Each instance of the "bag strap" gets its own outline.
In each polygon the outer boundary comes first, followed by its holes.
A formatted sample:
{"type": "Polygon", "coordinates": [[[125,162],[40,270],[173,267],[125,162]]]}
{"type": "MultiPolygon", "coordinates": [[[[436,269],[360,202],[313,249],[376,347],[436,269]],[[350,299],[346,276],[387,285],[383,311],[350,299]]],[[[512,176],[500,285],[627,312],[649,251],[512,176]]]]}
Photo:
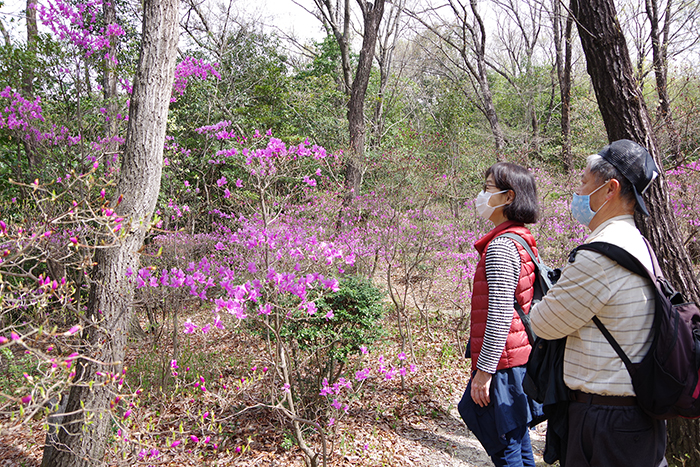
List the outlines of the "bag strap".
{"type": "MultiPolygon", "coordinates": [[[[655,284],[654,274],[650,271],[633,255],[626,250],[616,245],[605,242],[594,242],[581,245],[572,251],[569,258],[569,262],[574,262],[577,251],[582,250],[587,250],[597,252],[604,255],[613,260],[633,273],[649,278],[655,284]]],[[[598,317],[594,316],[592,320],[622,360],[630,374],[634,373],[631,361],[619,344],[598,317]]],[[[657,270],[660,270],[656,257],[645,238],[646,244],[652,258],[653,267],[657,270]]]]}
{"type": "Polygon", "coordinates": [[[539,269],[541,261],[537,255],[535,255],[531,248],[525,239],[521,236],[512,232],[508,232],[503,234],[496,237],[497,238],[506,237],[504,238],[509,238],[517,242],[526,250],[530,257],[539,269]]]}
{"type": "Polygon", "coordinates": [[[653,277],[657,277],[664,278],[663,272],[659,264],[658,259],[649,242],[646,237],[643,237],[652,261],[652,269],[653,277]]]}
{"type": "Polygon", "coordinates": [[[592,319],[593,321],[623,362],[631,376],[634,372],[631,361],[625,353],[619,344],[598,317],[594,316],[592,319]]]}
{"type": "MultiPolygon", "coordinates": [[[[605,242],[591,242],[593,243],[583,244],[575,248],[571,253],[569,257],[569,262],[574,262],[575,258],[576,252],[580,250],[587,250],[597,252],[615,261],[623,267],[636,274],[648,278],[655,284],[655,277],[653,272],[649,271],[643,263],[636,257],[623,248],[613,244],[605,242]]],[[[651,256],[655,269],[658,264],[654,255],[651,256]]]]}
{"type": "MultiPolygon", "coordinates": [[[[524,326],[530,345],[534,347],[536,336],[533,330],[530,322],[530,318],[524,311],[522,307],[514,297],[514,307],[518,314],[524,326]]],[[[539,259],[533,252],[526,240],[521,236],[512,232],[508,232],[496,237],[497,238],[503,237],[508,238],[517,242],[523,247],[535,264],[538,270],[540,269],[540,264],[539,259]]]]}

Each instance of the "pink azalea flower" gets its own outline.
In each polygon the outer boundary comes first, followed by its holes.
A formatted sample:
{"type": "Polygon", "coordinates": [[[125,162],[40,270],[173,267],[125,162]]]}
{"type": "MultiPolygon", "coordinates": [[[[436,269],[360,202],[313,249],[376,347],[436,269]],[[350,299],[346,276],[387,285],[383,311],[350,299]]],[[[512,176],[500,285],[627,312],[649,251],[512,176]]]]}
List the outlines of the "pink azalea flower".
{"type": "Polygon", "coordinates": [[[199,327],[192,323],[190,319],[188,319],[183,325],[185,329],[184,328],[184,333],[187,334],[193,333],[199,327]]]}

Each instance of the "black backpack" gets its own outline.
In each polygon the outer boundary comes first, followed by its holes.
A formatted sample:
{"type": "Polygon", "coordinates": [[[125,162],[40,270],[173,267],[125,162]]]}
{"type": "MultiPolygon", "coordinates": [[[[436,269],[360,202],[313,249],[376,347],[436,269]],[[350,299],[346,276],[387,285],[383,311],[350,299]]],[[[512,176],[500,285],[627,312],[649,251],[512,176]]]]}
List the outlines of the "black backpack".
{"type": "Polygon", "coordinates": [[[677,417],[696,418],[700,417],[700,311],[695,303],[688,303],[680,293],[673,289],[663,276],[656,257],[647,241],[647,245],[653,262],[654,272],[650,271],[635,257],[622,248],[612,244],[603,242],[593,242],[576,247],[570,254],[569,261],[574,263],[577,250],[589,250],[603,254],[634,273],[649,278],[655,287],[655,312],[653,324],[654,336],[649,350],[640,363],[632,363],[608,330],[596,316],[592,319],[623,361],[630,374],[639,406],[653,418],[668,419],[677,417]]]}
{"type": "MultiPolygon", "coordinates": [[[[561,273],[560,269],[553,269],[541,262],[540,258],[534,254],[528,243],[520,235],[509,232],[498,236],[509,238],[519,243],[529,255],[535,265],[536,280],[534,286],[534,292],[531,307],[540,301],[549,290],[557,281],[561,273]]],[[[524,313],[524,311],[518,302],[514,299],[514,306],[519,316],[525,327],[530,344],[534,347],[536,336],[531,327],[530,321],[530,317],[524,313]]]]}

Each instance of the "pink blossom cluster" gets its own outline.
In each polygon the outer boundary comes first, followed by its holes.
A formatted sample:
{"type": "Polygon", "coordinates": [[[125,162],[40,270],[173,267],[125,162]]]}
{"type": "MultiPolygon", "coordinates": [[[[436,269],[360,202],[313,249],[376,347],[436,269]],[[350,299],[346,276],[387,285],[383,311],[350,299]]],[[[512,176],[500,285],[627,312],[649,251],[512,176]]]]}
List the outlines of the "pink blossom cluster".
{"type": "MultiPolygon", "coordinates": [[[[327,378],[323,379],[319,395],[326,398],[334,409],[341,415],[349,413],[351,395],[355,391],[352,381],[343,377],[339,377],[334,383],[330,384],[327,378]]],[[[384,380],[389,380],[399,374],[404,377],[410,368],[411,372],[417,372],[417,366],[413,363],[407,368],[403,363],[406,359],[406,355],[402,352],[397,355],[400,365],[398,368],[391,366],[387,367],[384,357],[380,355],[377,360],[375,369],[366,366],[355,373],[355,381],[362,382],[370,377],[374,372],[384,380]]],[[[332,426],[335,422],[335,418],[331,417],[327,425],[332,426]]],[[[363,356],[369,353],[365,347],[361,348],[363,356]]]]}
{"type": "MultiPolygon", "coordinates": [[[[117,24],[109,24],[105,27],[99,27],[98,18],[103,4],[103,0],[96,0],[75,4],[62,0],[50,0],[46,5],[42,3],[36,7],[40,21],[49,28],[61,40],[65,40],[72,44],[87,57],[110,47],[110,43],[117,38],[125,35],[123,28],[117,24]]],[[[114,63],[116,64],[116,57],[107,57],[114,63]]]]}
{"type": "Polygon", "coordinates": [[[237,138],[237,137],[233,130],[229,131],[227,128],[231,125],[231,121],[223,120],[213,125],[209,125],[200,127],[195,129],[195,132],[204,135],[209,138],[220,140],[238,139],[239,144],[243,142],[243,140],[237,138]]]}
{"type": "Polygon", "coordinates": [[[697,188],[700,184],[700,161],[693,161],[667,171],[666,177],[670,193],[671,205],[674,213],[676,217],[685,221],[685,225],[690,226],[690,231],[694,232],[695,228],[700,227],[700,189],[697,188]]]}
{"type": "MultiPolygon", "coordinates": [[[[196,77],[203,81],[207,79],[210,74],[221,81],[221,76],[217,69],[218,64],[213,64],[205,63],[203,60],[188,56],[178,63],[175,70],[175,74],[173,86],[173,94],[181,97],[184,93],[190,78],[196,77]]],[[[175,95],[170,99],[173,103],[176,99],[175,95]]]]}
{"type": "Polygon", "coordinates": [[[81,141],[81,136],[71,136],[67,128],[54,125],[47,131],[41,130],[35,125],[46,122],[43,116],[39,96],[32,101],[26,99],[18,92],[7,87],[0,92],[0,98],[6,99],[7,104],[0,108],[0,130],[7,129],[17,133],[20,138],[40,142],[46,142],[53,145],[64,143],[69,146],[77,144],[81,141]]]}
{"type": "Polygon", "coordinates": [[[9,102],[0,113],[0,129],[6,128],[12,130],[20,130],[27,133],[31,129],[30,122],[36,120],[44,122],[44,118],[42,114],[42,109],[40,105],[40,98],[36,97],[33,101],[29,101],[23,98],[19,93],[8,86],[0,92],[0,97],[7,99],[9,102]]]}

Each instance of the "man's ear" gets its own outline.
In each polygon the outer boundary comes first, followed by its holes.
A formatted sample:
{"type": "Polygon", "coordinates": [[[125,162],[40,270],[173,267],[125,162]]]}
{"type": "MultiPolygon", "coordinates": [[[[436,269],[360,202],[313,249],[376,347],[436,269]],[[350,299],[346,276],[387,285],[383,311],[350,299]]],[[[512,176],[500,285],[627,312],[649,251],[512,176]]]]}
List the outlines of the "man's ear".
{"type": "Polygon", "coordinates": [[[608,193],[606,193],[606,199],[609,199],[608,196],[609,195],[619,194],[621,189],[621,185],[619,181],[613,178],[609,180],[610,183],[608,187],[608,193]]]}

